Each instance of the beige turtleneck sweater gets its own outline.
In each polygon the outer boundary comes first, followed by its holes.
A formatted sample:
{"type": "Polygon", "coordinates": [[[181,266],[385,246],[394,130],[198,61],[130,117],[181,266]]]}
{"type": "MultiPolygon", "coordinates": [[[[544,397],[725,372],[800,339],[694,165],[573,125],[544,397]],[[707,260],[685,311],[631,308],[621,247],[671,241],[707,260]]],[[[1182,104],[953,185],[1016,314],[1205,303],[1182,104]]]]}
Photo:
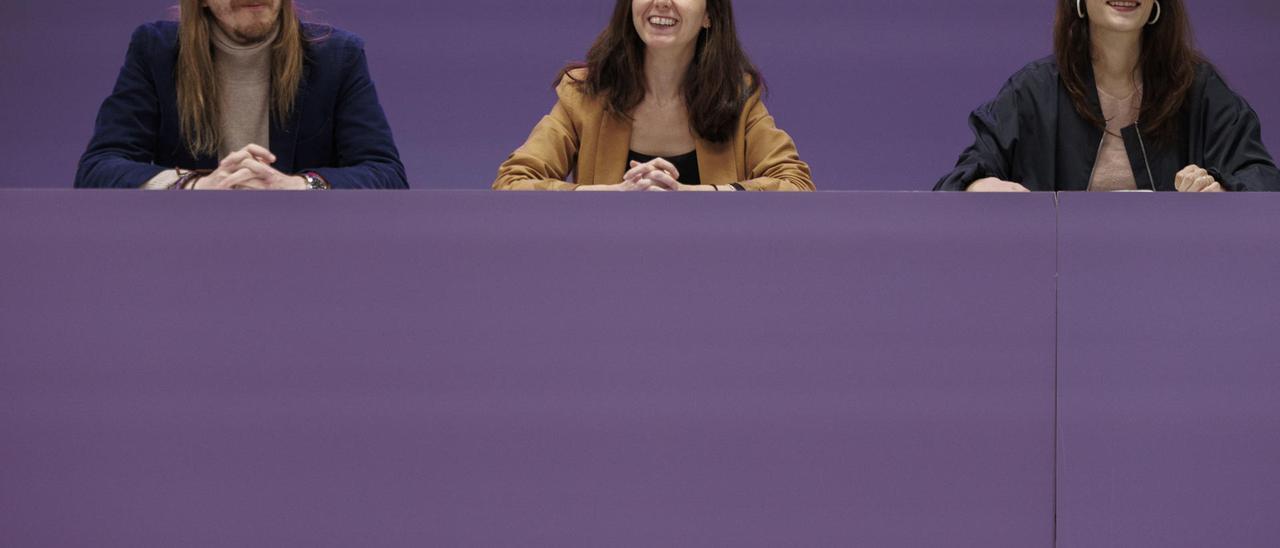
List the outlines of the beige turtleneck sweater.
{"type": "MultiPolygon", "coordinates": [[[[271,46],[276,37],[276,32],[259,43],[246,46],[237,44],[216,25],[211,25],[215,70],[220,83],[219,120],[222,139],[219,149],[220,159],[251,144],[256,144],[269,148],[271,104],[271,46]]],[[[147,182],[143,187],[149,189],[163,189],[173,184],[179,177],[176,170],[167,170],[147,182]]]]}

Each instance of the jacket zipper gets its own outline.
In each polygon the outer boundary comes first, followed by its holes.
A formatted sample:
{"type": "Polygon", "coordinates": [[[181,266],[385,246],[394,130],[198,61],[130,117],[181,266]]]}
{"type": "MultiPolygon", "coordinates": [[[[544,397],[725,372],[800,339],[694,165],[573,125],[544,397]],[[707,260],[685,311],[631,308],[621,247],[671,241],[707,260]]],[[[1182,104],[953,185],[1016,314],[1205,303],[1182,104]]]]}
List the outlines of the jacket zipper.
{"type": "Polygon", "coordinates": [[[1092,191],[1092,185],[1100,157],[1105,142],[1106,132],[1104,129],[1102,140],[1101,138],[1095,154],[1095,159],[1093,163],[1086,188],[1086,192],[1092,191]]]}
{"type": "Polygon", "coordinates": [[[1153,192],[1157,192],[1155,179],[1150,166],[1144,141],[1142,137],[1140,128],[1135,125],[1135,130],[1143,156],[1146,169],[1148,173],[1149,181],[1153,192]]]}

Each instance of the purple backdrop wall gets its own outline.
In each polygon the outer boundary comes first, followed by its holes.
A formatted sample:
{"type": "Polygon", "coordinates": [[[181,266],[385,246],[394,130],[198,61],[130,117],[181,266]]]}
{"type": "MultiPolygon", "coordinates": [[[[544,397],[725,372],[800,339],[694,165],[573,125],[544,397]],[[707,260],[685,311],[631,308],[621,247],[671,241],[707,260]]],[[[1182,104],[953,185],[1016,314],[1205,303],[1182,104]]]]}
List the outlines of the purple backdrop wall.
{"type": "MultiPolygon", "coordinates": [[[[965,124],[967,112],[993,95],[1008,75],[1029,60],[1048,54],[1052,2],[1017,0],[971,2],[831,0],[739,1],[736,5],[743,40],[773,86],[769,104],[781,126],[793,133],[822,190],[926,190],[950,166],[971,137],[965,124]]],[[[373,70],[414,188],[486,189],[498,165],[553,103],[549,80],[564,62],[581,57],[606,17],[611,3],[603,0],[549,0],[533,3],[484,0],[445,3],[417,0],[305,1],[317,18],[365,36],[373,70]]],[[[145,0],[99,3],[64,0],[10,0],[0,4],[0,144],[8,169],[0,187],[68,187],[91,130],[93,117],[121,65],[130,30],[140,22],[166,17],[173,1],[145,0]]],[[[1274,70],[1280,47],[1273,30],[1280,21],[1280,4],[1267,0],[1240,0],[1229,5],[1191,0],[1199,44],[1261,115],[1270,149],[1280,151],[1280,74],[1274,70]]]]}

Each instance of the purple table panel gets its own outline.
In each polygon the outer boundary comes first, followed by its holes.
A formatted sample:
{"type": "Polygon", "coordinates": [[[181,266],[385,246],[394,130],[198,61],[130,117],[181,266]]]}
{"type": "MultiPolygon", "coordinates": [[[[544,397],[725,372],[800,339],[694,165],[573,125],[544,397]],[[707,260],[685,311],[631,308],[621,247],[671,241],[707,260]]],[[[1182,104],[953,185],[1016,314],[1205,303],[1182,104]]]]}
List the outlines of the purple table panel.
{"type": "Polygon", "coordinates": [[[0,200],[0,546],[255,546],[842,546],[1051,547],[1053,540],[1054,199],[1048,195],[974,197],[926,194],[724,195],[573,195],[446,192],[235,194],[3,191],[0,200]]]}
{"type": "Polygon", "coordinates": [[[1194,196],[1148,195],[1063,195],[1061,201],[1059,387],[1059,546],[1066,548],[1274,547],[1280,544],[1280,274],[1280,195],[1194,196]]]}

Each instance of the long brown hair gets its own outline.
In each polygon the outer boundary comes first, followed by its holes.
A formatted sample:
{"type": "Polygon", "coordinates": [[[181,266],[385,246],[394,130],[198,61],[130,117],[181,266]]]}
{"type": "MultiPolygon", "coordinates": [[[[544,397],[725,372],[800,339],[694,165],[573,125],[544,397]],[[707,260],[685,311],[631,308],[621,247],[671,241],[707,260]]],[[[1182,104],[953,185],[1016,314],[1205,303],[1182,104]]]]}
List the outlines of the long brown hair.
{"type": "MultiPolygon", "coordinates": [[[[1206,61],[1193,45],[1190,22],[1182,0],[1159,0],[1161,12],[1157,24],[1145,26],[1142,35],[1139,63],[1143,78],[1143,98],[1139,118],[1142,130],[1157,140],[1170,141],[1179,128],[1179,115],[1195,80],[1197,66],[1206,61]]],[[[1090,106],[1089,96],[1095,91],[1087,88],[1091,79],[1093,57],[1088,18],[1079,18],[1076,0],[1058,0],[1059,4],[1055,21],[1054,48],[1061,79],[1071,98],[1076,111],[1095,126],[1105,129],[1105,121],[1090,106]]]]}
{"type": "MultiPolygon", "coordinates": [[[[177,99],[181,134],[192,156],[216,156],[221,142],[221,132],[219,122],[220,86],[213,63],[211,25],[216,24],[211,13],[201,7],[200,0],[181,0],[179,16],[179,50],[176,74],[177,99]]],[[[279,31],[271,47],[272,55],[271,88],[272,114],[278,123],[283,124],[291,114],[303,75],[305,51],[305,37],[292,0],[282,0],[278,23],[279,31]]]]}
{"type": "MultiPolygon", "coordinates": [[[[702,138],[712,142],[724,142],[731,139],[747,99],[765,86],[762,76],[749,59],[741,45],[736,32],[731,0],[707,0],[707,11],[712,28],[702,30],[697,39],[695,55],[684,77],[682,90],[692,129],[702,138]]],[[[634,25],[632,17],[631,0],[617,0],[608,26],[599,36],[589,51],[585,63],[573,63],[563,69],[555,81],[557,85],[572,69],[587,68],[587,75],[577,84],[586,95],[603,99],[608,111],[627,118],[644,99],[647,87],[644,68],[645,46],[634,25]]]]}

